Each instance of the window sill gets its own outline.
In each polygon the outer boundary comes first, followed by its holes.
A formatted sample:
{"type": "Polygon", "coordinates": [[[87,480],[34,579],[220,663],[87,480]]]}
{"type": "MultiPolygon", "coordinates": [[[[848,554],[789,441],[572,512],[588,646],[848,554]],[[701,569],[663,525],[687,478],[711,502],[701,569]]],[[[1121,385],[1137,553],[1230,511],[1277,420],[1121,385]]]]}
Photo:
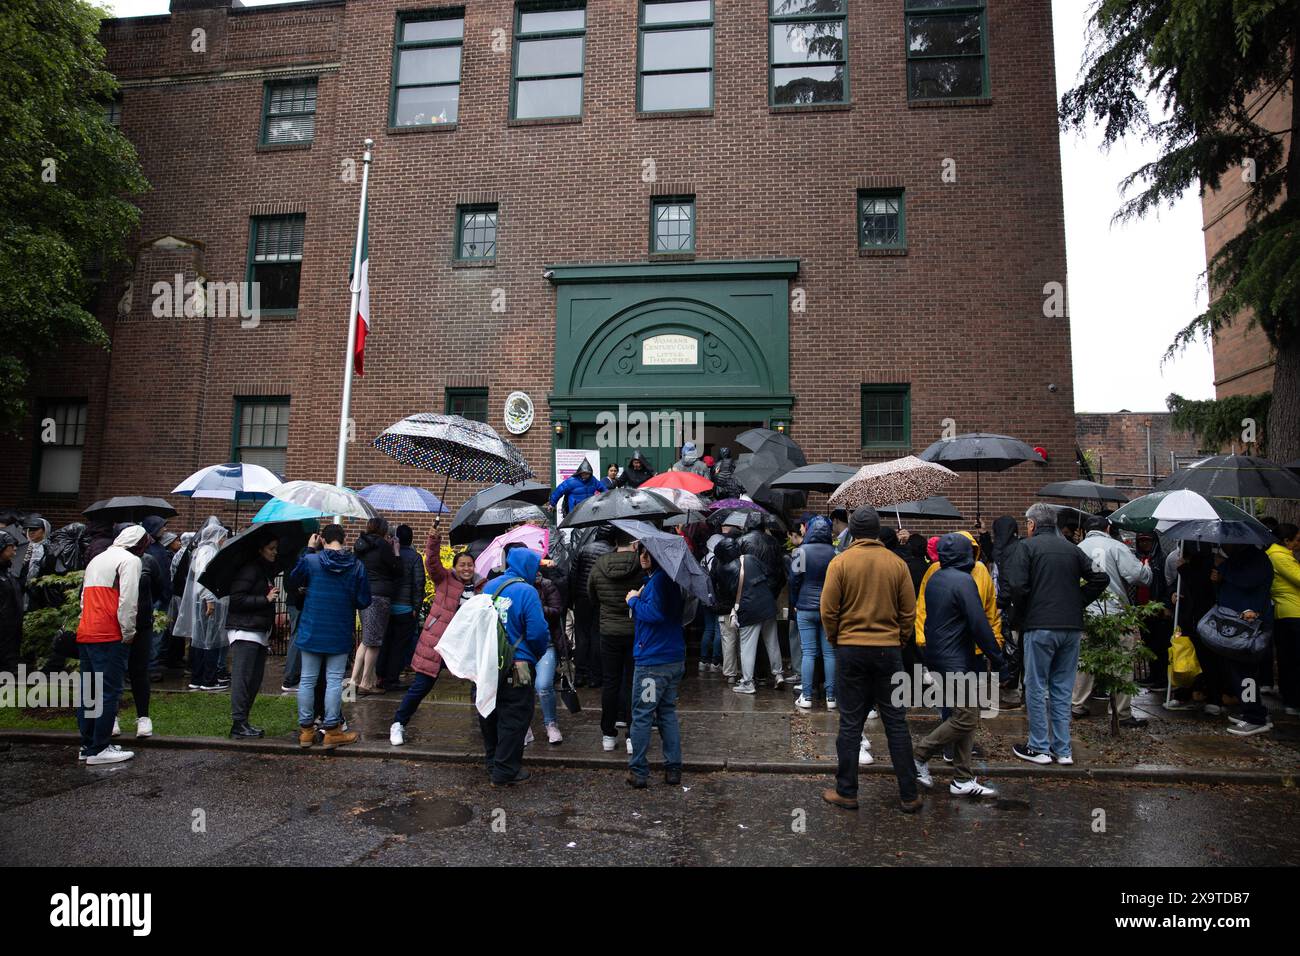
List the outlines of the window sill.
{"type": "Polygon", "coordinates": [[[696,257],[695,252],[685,253],[656,253],[652,252],[650,256],[652,262],[685,262],[694,261],[696,257]]]}
{"type": "Polygon", "coordinates": [[[907,248],[859,248],[858,252],[858,256],[864,258],[879,258],[902,257],[907,256],[908,252],[907,248]]]}
{"type": "Polygon", "coordinates": [[[913,109],[961,107],[990,107],[994,100],[990,97],[972,97],[970,98],[962,98],[908,99],[908,108],[913,109]]]}
{"type": "Polygon", "coordinates": [[[312,147],[314,141],[307,141],[303,142],[273,143],[258,143],[257,152],[273,152],[288,151],[307,150],[312,147]]]}
{"type": "Polygon", "coordinates": [[[510,119],[507,123],[508,127],[525,127],[578,124],[582,123],[582,116],[537,118],[519,119],[510,119]]]}
{"type": "MultiPolygon", "coordinates": [[[[298,315],[298,309],[289,309],[267,310],[263,309],[258,312],[258,321],[265,320],[277,321],[284,320],[295,320],[298,315]]],[[[241,322],[249,321],[245,319],[241,319],[241,322]]]]}
{"type": "Polygon", "coordinates": [[[891,444],[887,445],[864,445],[860,447],[860,454],[867,459],[881,459],[890,460],[897,457],[904,457],[914,453],[910,445],[900,444],[891,444]]]}
{"type": "Polygon", "coordinates": [[[710,118],[714,116],[714,108],[701,108],[699,109],[667,110],[659,111],[639,111],[635,114],[638,121],[645,120],[682,118],[710,118]]]}
{"type": "Polygon", "coordinates": [[[397,135],[431,132],[450,133],[456,131],[458,124],[453,122],[446,123],[426,124],[398,127],[388,127],[387,133],[397,135]]]}
{"type": "Polygon", "coordinates": [[[794,104],[783,105],[769,104],[769,114],[820,112],[845,112],[854,109],[852,101],[844,103],[794,104]]]}
{"type": "Polygon", "coordinates": [[[454,269],[473,269],[490,268],[495,267],[496,263],[495,257],[491,259],[471,260],[452,259],[451,266],[454,269]]]}

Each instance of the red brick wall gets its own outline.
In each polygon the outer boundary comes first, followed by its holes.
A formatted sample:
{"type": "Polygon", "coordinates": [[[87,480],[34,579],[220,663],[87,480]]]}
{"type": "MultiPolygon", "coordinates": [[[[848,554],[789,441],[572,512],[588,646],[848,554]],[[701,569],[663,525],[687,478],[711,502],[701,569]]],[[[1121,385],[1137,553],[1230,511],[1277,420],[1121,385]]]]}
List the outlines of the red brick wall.
{"type": "Polygon", "coordinates": [[[1093,478],[1109,484],[1126,483],[1139,488],[1149,486],[1171,473],[1170,454],[1183,455],[1195,454],[1200,448],[1193,434],[1171,430],[1169,413],[1122,412],[1101,414],[1080,413],[1076,416],[1078,445],[1081,450],[1094,453],[1100,475],[1095,470],[1093,478]],[[1150,449],[1155,482],[1150,482],[1148,470],[1147,421],[1151,424],[1150,449]]]}

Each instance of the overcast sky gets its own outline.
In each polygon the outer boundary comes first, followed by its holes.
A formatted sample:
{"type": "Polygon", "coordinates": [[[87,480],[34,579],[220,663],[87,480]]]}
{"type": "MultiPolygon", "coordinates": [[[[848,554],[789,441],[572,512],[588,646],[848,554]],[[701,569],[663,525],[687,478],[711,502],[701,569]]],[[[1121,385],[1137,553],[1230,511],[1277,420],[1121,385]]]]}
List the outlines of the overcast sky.
{"type": "MultiPolygon", "coordinates": [[[[1191,194],[1155,218],[1112,228],[1109,219],[1121,201],[1117,185],[1124,175],[1155,156],[1153,150],[1138,143],[1122,144],[1106,154],[1100,150],[1100,131],[1090,130],[1087,135],[1063,134],[1061,140],[1063,168],[1076,410],[1080,412],[1163,411],[1165,396],[1175,391],[1189,398],[1213,398],[1212,363],[1208,346],[1196,345],[1162,368],[1161,357],[1176,332],[1205,307],[1202,278],[1205,262],[1200,199],[1191,194]]],[[[1082,58],[1085,22],[1092,0],[1053,0],[1058,94],[1075,84],[1082,58]]],[[[108,0],[107,5],[118,17],[167,13],[169,0],[108,0]]],[[[278,0],[244,0],[246,5],[260,5],[278,0]]]]}

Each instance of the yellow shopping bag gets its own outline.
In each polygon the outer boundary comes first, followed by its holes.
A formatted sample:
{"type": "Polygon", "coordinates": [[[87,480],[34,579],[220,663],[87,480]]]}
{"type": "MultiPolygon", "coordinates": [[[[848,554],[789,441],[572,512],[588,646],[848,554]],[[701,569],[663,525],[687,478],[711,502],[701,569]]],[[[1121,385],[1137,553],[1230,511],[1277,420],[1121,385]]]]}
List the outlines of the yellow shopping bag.
{"type": "Polygon", "coordinates": [[[1197,657],[1195,649],[1189,637],[1175,629],[1169,652],[1169,669],[1172,685],[1176,687],[1190,687],[1202,670],[1197,657]]]}

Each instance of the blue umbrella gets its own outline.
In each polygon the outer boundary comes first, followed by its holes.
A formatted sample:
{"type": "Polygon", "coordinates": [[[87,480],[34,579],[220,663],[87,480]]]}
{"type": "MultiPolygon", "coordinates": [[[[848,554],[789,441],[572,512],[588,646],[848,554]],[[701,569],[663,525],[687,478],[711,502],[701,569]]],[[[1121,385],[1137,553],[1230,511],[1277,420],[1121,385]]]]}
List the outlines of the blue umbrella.
{"type": "Polygon", "coordinates": [[[362,489],[359,494],[378,509],[384,511],[413,513],[417,512],[438,514],[449,513],[449,509],[436,495],[420,487],[386,484],[375,484],[362,489]]]}
{"type": "Polygon", "coordinates": [[[324,517],[326,513],[306,506],[278,499],[272,499],[266,503],[252,519],[252,523],[261,523],[303,520],[324,517]]]}
{"type": "Polygon", "coordinates": [[[659,566],[678,586],[692,594],[709,606],[715,602],[710,578],[690,552],[685,539],[679,535],[660,531],[649,524],[641,521],[614,518],[610,523],[639,541],[659,566]]]}

